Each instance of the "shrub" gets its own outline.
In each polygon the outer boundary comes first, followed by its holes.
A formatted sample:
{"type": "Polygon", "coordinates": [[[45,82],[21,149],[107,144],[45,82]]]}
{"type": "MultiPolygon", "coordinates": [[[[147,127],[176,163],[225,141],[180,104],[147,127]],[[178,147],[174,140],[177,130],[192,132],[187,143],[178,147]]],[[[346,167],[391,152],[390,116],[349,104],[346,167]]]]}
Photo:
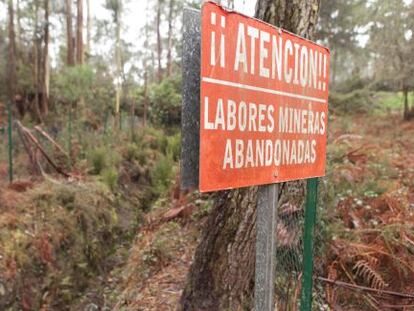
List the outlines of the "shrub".
{"type": "Polygon", "coordinates": [[[106,168],[106,169],[102,171],[101,176],[102,180],[110,189],[114,190],[117,184],[119,175],[118,172],[118,170],[113,167],[109,167],[111,168],[106,168]]]}
{"type": "Polygon", "coordinates": [[[173,173],[173,162],[171,158],[167,156],[162,155],[155,164],[151,174],[151,178],[155,193],[159,195],[167,190],[170,184],[173,173]]]}
{"type": "Polygon", "coordinates": [[[180,133],[177,133],[176,135],[168,137],[167,154],[169,156],[175,161],[177,161],[180,159],[181,149],[181,137],[180,133]]]}
{"type": "Polygon", "coordinates": [[[121,160],[120,156],[111,146],[107,147],[109,148],[101,147],[94,149],[89,152],[88,159],[92,166],[92,173],[98,175],[102,173],[105,169],[112,168],[117,168],[121,160]]]}
{"type": "Polygon", "coordinates": [[[162,130],[156,129],[152,127],[149,127],[145,129],[144,134],[143,143],[150,148],[154,150],[157,150],[165,154],[166,154],[166,150],[168,142],[168,138],[162,130]]]}
{"type": "Polygon", "coordinates": [[[345,113],[349,114],[356,113],[367,112],[374,108],[372,99],[371,95],[369,91],[364,89],[360,89],[347,93],[343,93],[331,92],[329,98],[329,102],[331,110],[335,113],[345,113]]]}
{"type": "Polygon", "coordinates": [[[138,145],[133,143],[129,143],[126,148],[126,151],[125,158],[129,161],[137,160],[138,159],[140,150],[138,145]]]}
{"type": "Polygon", "coordinates": [[[153,122],[158,125],[165,126],[169,126],[176,125],[180,124],[181,118],[181,80],[180,76],[176,76],[169,78],[165,78],[161,83],[151,86],[150,89],[149,95],[151,103],[150,108],[150,116],[153,122]]]}
{"type": "Polygon", "coordinates": [[[92,165],[93,174],[100,174],[107,165],[106,150],[103,148],[100,148],[93,150],[90,152],[89,159],[92,165]]]}
{"type": "Polygon", "coordinates": [[[92,98],[92,87],[94,80],[95,75],[91,67],[86,65],[79,66],[69,67],[65,68],[61,73],[56,76],[56,85],[54,91],[60,97],[69,102],[76,102],[79,98],[84,97],[85,100],[88,100],[92,98]]]}

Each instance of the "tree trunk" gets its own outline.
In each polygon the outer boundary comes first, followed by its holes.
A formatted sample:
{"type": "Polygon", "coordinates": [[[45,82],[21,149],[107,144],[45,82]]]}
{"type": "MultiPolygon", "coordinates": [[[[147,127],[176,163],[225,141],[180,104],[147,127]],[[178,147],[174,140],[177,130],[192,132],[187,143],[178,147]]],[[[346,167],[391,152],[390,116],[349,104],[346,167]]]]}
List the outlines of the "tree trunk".
{"type": "Polygon", "coordinates": [[[77,25],[76,46],[76,61],[78,65],[82,65],[83,63],[84,56],[83,39],[83,1],[85,0],[77,0],[77,25]]]}
{"type": "Polygon", "coordinates": [[[116,92],[115,113],[115,129],[117,129],[120,116],[121,93],[122,89],[121,88],[121,73],[122,69],[121,48],[121,31],[122,1],[118,0],[118,4],[117,9],[115,13],[116,19],[115,21],[116,25],[116,49],[115,53],[116,61],[116,75],[117,79],[116,84],[116,92]]]}
{"type": "Polygon", "coordinates": [[[66,22],[67,42],[67,64],[68,66],[72,66],[75,64],[74,45],[73,29],[72,20],[72,0],[66,0],[66,13],[65,11],[66,17],[66,22]]]}
{"type": "Polygon", "coordinates": [[[16,56],[17,54],[20,58],[21,39],[22,30],[21,21],[20,2],[20,0],[17,0],[16,3],[16,28],[15,32],[16,42],[16,56]]]}
{"type": "Polygon", "coordinates": [[[257,188],[245,188],[232,191],[227,191],[218,193],[211,213],[205,227],[201,242],[196,251],[195,258],[189,273],[186,286],[181,299],[181,310],[207,311],[214,310],[241,310],[243,306],[249,306],[253,295],[255,255],[256,217],[257,188]]]}
{"type": "Polygon", "coordinates": [[[338,60],[338,52],[333,50],[332,55],[331,80],[331,85],[333,88],[336,87],[337,74],[338,60]]]}
{"type": "Polygon", "coordinates": [[[144,105],[143,110],[144,108],[143,115],[143,126],[145,129],[147,125],[148,111],[148,77],[147,68],[145,68],[144,79],[144,105]]]}
{"type": "Polygon", "coordinates": [[[87,57],[89,57],[91,53],[91,43],[92,37],[91,39],[92,33],[92,25],[91,6],[91,0],[87,0],[87,44],[86,49],[87,57]]]}
{"type": "MultiPolygon", "coordinates": [[[[148,73],[148,58],[147,54],[143,56],[144,77],[144,89],[143,110],[143,125],[144,129],[147,125],[148,120],[148,78],[149,80],[148,73]]],[[[149,9],[147,4],[146,13],[147,15],[145,29],[145,36],[144,49],[145,51],[149,51],[149,43],[150,39],[149,34],[149,28],[150,26],[148,20],[148,13],[149,9]]],[[[152,51],[151,50],[151,55],[153,55],[152,51]]]]}
{"type": "Polygon", "coordinates": [[[403,87],[403,103],[404,107],[403,116],[405,121],[409,120],[411,116],[409,107],[408,98],[408,87],[404,86],[403,87]]]}
{"type": "MultiPolygon", "coordinates": [[[[254,281],[255,253],[257,192],[257,187],[221,192],[217,194],[213,208],[205,227],[201,242],[196,251],[194,261],[190,269],[186,286],[181,297],[180,310],[188,311],[227,310],[247,310],[252,308],[252,304],[254,281]]],[[[300,1],[282,0],[258,0],[256,7],[256,17],[267,22],[307,38],[311,38],[316,24],[321,0],[304,0],[300,1]]],[[[283,191],[279,196],[279,202],[287,200],[303,201],[305,183],[301,181],[295,181],[280,187],[283,191]]]]}
{"type": "Polygon", "coordinates": [[[162,48],[161,27],[161,8],[163,0],[158,0],[157,7],[156,21],[157,35],[157,46],[158,68],[158,72],[157,79],[158,77],[158,82],[161,82],[162,78],[162,67],[161,63],[162,57],[162,48]]]}
{"type": "Polygon", "coordinates": [[[33,40],[33,69],[35,97],[34,108],[34,112],[39,123],[42,123],[43,121],[40,109],[40,95],[41,91],[40,76],[41,48],[41,43],[38,37],[39,32],[38,28],[39,20],[38,22],[39,9],[39,5],[38,0],[35,0],[35,20],[33,40]]]}
{"type": "Polygon", "coordinates": [[[167,76],[171,76],[172,72],[172,55],[173,27],[174,9],[174,5],[175,1],[174,0],[170,0],[169,7],[168,26],[168,42],[167,61],[167,76]]]}
{"type": "Polygon", "coordinates": [[[8,13],[9,17],[8,26],[8,35],[9,39],[8,50],[8,80],[8,94],[9,100],[14,101],[14,97],[16,94],[16,42],[15,37],[14,14],[14,7],[13,0],[8,0],[8,13]]]}
{"type": "Polygon", "coordinates": [[[49,22],[49,0],[44,0],[45,21],[44,25],[44,37],[43,60],[42,62],[43,66],[42,89],[42,95],[41,112],[43,117],[48,114],[49,98],[50,71],[49,60],[49,43],[50,39],[49,22]]]}

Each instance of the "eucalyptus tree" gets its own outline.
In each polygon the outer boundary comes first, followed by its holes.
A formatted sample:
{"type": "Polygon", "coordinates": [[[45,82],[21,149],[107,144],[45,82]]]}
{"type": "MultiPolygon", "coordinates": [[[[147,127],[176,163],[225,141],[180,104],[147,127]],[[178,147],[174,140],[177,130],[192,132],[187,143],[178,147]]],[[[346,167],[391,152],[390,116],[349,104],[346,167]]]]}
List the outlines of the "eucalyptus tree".
{"type": "Polygon", "coordinates": [[[338,82],[345,80],[349,77],[351,73],[359,64],[359,58],[366,60],[369,53],[362,53],[358,36],[364,34],[364,29],[368,22],[367,13],[367,2],[363,0],[331,0],[323,3],[321,7],[317,29],[314,37],[330,48],[332,57],[331,62],[331,86],[336,87],[338,82]]]}
{"type": "Polygon", "coordinates": [[[368,45],[373,58],[375,73],[375,80],[388,89],[399,90],[403,92],[403,99],[404,119],[409,119],[413,117],[413,112],[409,105],[408,96],[409,91],[414,89],[414,68],[413,3],[409,4],[405,0],[383,1],[377,0],[371,2],[372,17],[372,21],[369,32],[369,41],[368,45]]]}

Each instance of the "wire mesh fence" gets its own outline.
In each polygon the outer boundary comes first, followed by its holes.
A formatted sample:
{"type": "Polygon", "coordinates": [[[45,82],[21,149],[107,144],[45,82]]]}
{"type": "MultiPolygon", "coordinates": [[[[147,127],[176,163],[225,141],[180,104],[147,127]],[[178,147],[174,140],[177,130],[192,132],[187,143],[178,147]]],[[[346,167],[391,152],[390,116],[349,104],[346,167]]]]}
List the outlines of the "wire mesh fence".
{"type": "MultiPolygon", "coordinates": [[[[284,184],[278,211],[277,238],[276,263],[276,283],[275,290],[277,310],[286,311],[291,311],[300,310],[302,285],[302,280],[304,265],[304,237],[305,215],[306,181],[297,181],[284,184]]],[[[324,228],[324,224],[321,220],[321,210],[323,206],[321,202],[327,187],[325,179],[321,179],[319,183],[319,203],[317,206],[317,221],[315,222],[314,239],[314,266],[313,271],[314,279],[312,295],[312,310],[329,310],[325,297],[325,284],[317,281],[317,276],[323,275],[324,271],[324,250],[327,237],[324,228]]]]}
{"type": "Polygon", "coordinates": [[[143,123],[140,117],[123,112],[116,118],[111,112],[104,112],[94,118],[94,123],[90,120],[78,120],[71,110],[67,110],[54,122],[48,122],[48,126],[31,124],[24,126],[19,120],[14,118],[11,112],[2,111],[2,119],[0,125],[0,136],[3,142],[0,146],[0,178],[8,182],[21,179],[34,178],[39,175],[56,171],[56,166],[64,171],[70,171],[73,159],[85,157],[84,150],[98,141],[106,141],[112,134],[133,135],[143,123]]]}

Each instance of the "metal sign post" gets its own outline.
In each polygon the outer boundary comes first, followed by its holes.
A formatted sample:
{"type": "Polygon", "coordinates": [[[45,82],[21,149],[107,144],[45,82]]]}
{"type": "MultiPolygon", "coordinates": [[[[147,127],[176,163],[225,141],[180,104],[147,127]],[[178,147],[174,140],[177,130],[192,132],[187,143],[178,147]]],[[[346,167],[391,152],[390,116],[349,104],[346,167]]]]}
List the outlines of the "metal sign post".
{"type": "Polygon", "coordinates": [[[260,186],[258,194],[257,219],[256,255],[255,278],[255,290],[254,294],[255,306],[256,311],[274,311],[274,295],[275,273],[276,247],[276,226],[279,184],[271,184],[273,185],[260,186]]]}
{"type": "Polygon", "coordinates": [[[200,82],[201,22],[200,11],[194,9],[186,8],[183,14],[183,48],[182,71],[182,124],[181,171],[181,189],[197,189],[199,184],[199,139],[200,123],[199,119],[200,111],[200,82]]]}

